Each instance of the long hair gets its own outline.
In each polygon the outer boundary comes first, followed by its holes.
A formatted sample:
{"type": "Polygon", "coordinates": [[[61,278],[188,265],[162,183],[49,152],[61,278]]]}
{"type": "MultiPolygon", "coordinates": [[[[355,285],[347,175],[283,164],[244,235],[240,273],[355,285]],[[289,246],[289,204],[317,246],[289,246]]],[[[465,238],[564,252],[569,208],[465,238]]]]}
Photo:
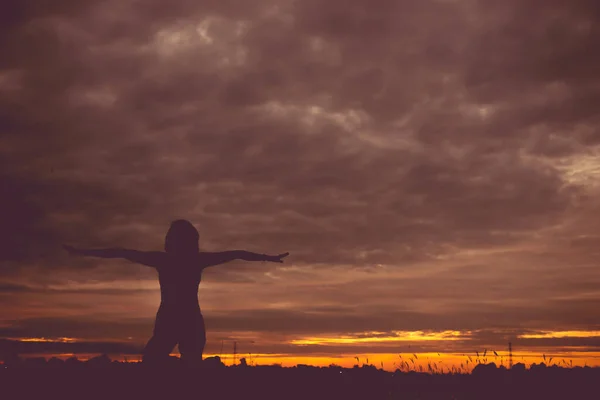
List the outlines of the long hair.
{"type": "Polygon", "coordinates": [[[165,238],[165,251],[172,254],[179,253],[184,253],[199,252],[199,234],[197,230],[189,221],[181,219],[182,220],[176,220],[172,222],[165,238]]]}

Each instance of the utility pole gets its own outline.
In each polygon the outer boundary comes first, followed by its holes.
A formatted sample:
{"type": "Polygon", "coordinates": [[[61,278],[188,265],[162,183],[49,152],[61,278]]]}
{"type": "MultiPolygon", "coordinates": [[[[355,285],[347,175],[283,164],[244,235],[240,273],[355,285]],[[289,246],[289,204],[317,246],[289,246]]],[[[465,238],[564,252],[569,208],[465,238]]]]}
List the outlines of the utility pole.
{"type": "Polygon", "coordinates": [[[222,340],[220,352],[219,358],[222,362],[222,356],[223,350],[224,340],[222,340]]]}
{"type": "Polygon", "coordinates": [[[509,342],[509,369],[512,369],[513,365],[512,352],[512,344],[513,343],[509,342]]]}
{"type": "Polygon", "coordinates": [[[237,347],[237,343],[238,342],[234,341],[234,345],[233,360],[233,365],[237,364],[236,363],[237,347]]]}

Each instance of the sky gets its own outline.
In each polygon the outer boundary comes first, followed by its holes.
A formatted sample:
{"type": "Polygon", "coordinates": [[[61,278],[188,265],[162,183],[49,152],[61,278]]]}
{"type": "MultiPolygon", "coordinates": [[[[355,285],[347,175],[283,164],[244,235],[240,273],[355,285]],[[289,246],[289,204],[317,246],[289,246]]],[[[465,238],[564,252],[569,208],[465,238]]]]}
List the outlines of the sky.
{"type": "Polygon", "coordinates": [[[568,357],[579,363],[600,364],[600,56],[594,45],[600,41],[600,4],[594,0],[422,0],[363,0],[141,1],[8,0],[0,14],[0,221],[0,339],[18,341],[23,353],[82,354],[105,352],[134,357],[150,336],[160,298],[156,271],[124,261],[69,257],[60,245],[161,250],[171,220],[188,218],[199,230],[202,251],[239,249],[272,254],[291,252],[284,264],[235,262],[205,270],[199,296],[208,331],[207,354],[230,354],[235,341],[239,353],[287,363],[354,362],[355,355],[391,365],[402,353],[459,355],[494,350],[504,355],[510,340],[516,355],[568,357]]]}

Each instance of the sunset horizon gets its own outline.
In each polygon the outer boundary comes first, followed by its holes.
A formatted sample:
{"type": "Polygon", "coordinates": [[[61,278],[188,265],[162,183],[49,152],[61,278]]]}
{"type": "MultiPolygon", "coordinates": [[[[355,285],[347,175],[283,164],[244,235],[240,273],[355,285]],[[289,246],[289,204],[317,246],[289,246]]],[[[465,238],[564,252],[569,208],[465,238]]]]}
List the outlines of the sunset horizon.
{"type": "MultiPolygon", "coordinates": [[[[353,368],[370,366],[390,372],[402,371],[406,372],[411,371],[427,373],[449,373],[455,370],[462,373],[472,372],[477,365],[495,364],[499,368],[510,369],[508,343],[504,350],[485,349],[468,352],[447,353],[443,352],[391,353],[373,353],[355,352],[326,355],[317,352],[313,355],[304,353],[288,354],[252,353],[240,348],[238,353],[232,353],[233,341],[227,353],[205,353],[205,358],[217,358],[226,366],[241,365],[252,366],[279,366],[287,368],[300,366],[353,368]],[[430,369],[433,365],[437,366],[435,370],[430,369]]],[[[512,365],[522,364],[526,370],[536,365],[555,366],[561,368],[592,367],[600,367],[600,352],[574,351],[549,349],[536,351],[512,350],[512,365]]],[[[71,358],[84,362],[100,356],[108,356],[110,360],[119,362],[142,363],[142,343],[137,343],[141,351],[128,353],[94,352],[87,353],[83,352],[71,353],[63,352],[47,353],[24,352],[19,355],[24,359],[33,358],[43,358],[47,361],[55,357],[64,361],[71,358]]],[[[41,338],[23,338],[21,342],[41,342],[64,343],[63,337],[56,340],[41,338]]],[[[180,358],[179,351],[171,352],[171,357],[180,358]]],[[[115,343],[131,346],[129,341],[115,343]]],[[[77,343],[77,340],[70,338],[69,343],[77,343]]]]}
{"type": "Polygon", "coordinates": [[[0,364],[17,357],[93,358],[104,353],[118,361],[163,360],[182,351],[192,366],[217,355],[227,366],[244,358],[248,365],[372,366],[383,370],[470,371],[479,363],[508,367],[510,342],[513,364],[600,368],[600,98],[600,8],[594,1],[350,0],[343,2],[311,0],[193,1],[9,1],[0,16],[0,194],[0,364]]]}

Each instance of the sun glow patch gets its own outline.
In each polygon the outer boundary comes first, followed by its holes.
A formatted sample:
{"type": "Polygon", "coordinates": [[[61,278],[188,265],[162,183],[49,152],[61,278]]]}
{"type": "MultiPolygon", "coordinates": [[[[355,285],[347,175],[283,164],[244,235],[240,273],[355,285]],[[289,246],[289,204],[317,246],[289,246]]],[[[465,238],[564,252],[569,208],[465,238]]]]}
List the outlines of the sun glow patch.
{"type": "Polygon", "coordinates": [[[378,332],[374,332],[359,334],[352,336],[328,337],[313,337],[293,340],[289,343],[296,345],[315,345],[338,344],[382,343],[393,342],[408,342],[431,341],[454,341],[464,339],[465,336],[469,336],[469,332],[452,331],[434,332],[412,331],[396,331],[391,335],[385,335],[378,332]]]}
{"type": "Polygon", "coordinates": [[[65,337],[53,338],[46,338],[42,337],[40,338],[24,338],[14,339],[23,342],[27,342],[48,343],[73,343],[78,342],[78,340],[74,338],[65,337]]]}
{"type": "MultiPolygon", "coordinates": [[[[564,180],[568,183],[582,185],[589,187],[597,187],[598,179],[600,176],[600,162],[598,161],[600,154],[600,147],[594,147],[588,149],[586,153],[570,157],[562,161],[563,162],[555,167],[562,173],[564,180]]],[[[589,134],[593,128],[585,126],[578,128],[578,131],[582,132],[582,134],[589,134]]]]}
{"type": "Polygon", "coordinates": [[[541,333],[519,335],[519,338],[526,339],[536,339],[559,338],[587,338],[600,337],[600,331],[546,331],[541,333]]]}

